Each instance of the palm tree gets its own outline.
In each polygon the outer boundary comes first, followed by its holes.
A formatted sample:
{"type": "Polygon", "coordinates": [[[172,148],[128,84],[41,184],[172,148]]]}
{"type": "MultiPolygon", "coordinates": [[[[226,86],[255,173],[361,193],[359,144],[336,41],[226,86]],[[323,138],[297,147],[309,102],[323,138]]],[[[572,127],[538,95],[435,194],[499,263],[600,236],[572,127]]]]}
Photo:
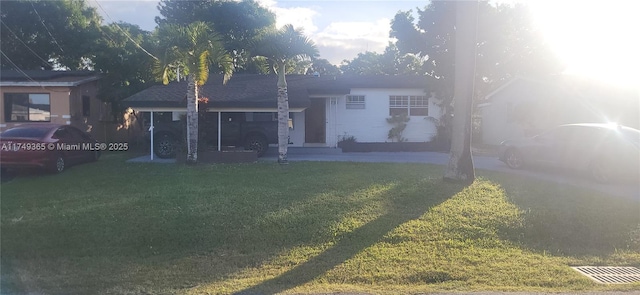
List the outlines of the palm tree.
{"type": "Polygon", "coordinates": [[[155,62],[155,74],[165,85],[169,83],[170,78],[174,77],[177,70],[186,76],[188,81],[187,92],[187,153],[186,162],[190,164],[197,164],[198,130],[198,93],[199,87],[205,84],[208,78],[211,65],[215,65],[224,75],[223,84],[229,79],[234,70],[232,58],[225,49],[220,37],[204,22],[195,22],[185,26],[170,24],[160,26],[157,32],[159,49],[163,52],[155,62]]]}
{"type": "Polygon", "coordinates": [[[289,24],[280,29],[266,33],[253,44],[252,49],[253,55],[263,57],[269,60],[278,76],[278,80],[277,84],[278,90],[277,98],[278,116],[278,142],[279,150],[278,162],[282,164],[287,164],[287,156],[289,132],[288,126],[289,116],[289,108],[286,78],[286,63],[292,61],[299,61],[318,56],[318,51],[314,43],[300,31],[295,29],[289,24]]]}
{"type": "Polygon", "coordinates": [[[462,1],[456,2],[456,23],[457,29],[456,36],[455,67],[454,110],[453,125],[450,155],[450,159],[444,175],[444,180],[463,183],[469,185],[475,181],[475,173],[471,150],[471,123],[472,103],[474,92],[476,46],[478,0],[474,1],[462,1]]]}

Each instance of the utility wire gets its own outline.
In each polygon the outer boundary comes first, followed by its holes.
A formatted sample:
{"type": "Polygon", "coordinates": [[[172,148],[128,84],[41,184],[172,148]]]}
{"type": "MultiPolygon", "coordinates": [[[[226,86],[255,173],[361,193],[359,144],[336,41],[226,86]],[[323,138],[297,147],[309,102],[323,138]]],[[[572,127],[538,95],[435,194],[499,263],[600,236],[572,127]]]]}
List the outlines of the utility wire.
{"type": "Polygon", "coordinates": [[[156,60],[160,60],[158,58],[153,55],[145,49],[139,44],[124,30],[114,21],[108,13],[97,0],[93,0],[105,14],[112,22],[115,26],[127,36],[130,41],[134,43],[137,47],[143,51],[148,55],[156,60]]]}
{"type": "Polygon", "coordinates": [[[113,44],[117,44],[117,43],[112,37],[110,33],[108,33],[104,30],[103,30],[102,26],[98,26],[99,31],[103,33],[103,35],[107,37],[108,39],[112,41],[113,44]]]}
{"type": "Polygon", "coordinates": [[[29,80],[35,83],[39,83],[38,84],[40,83],[36,81],[27,74],[16,65],[2,50],[0,50],[0,54],[5,57],[5,58],[13,67],[16,70],[26,77],[29,80]]]}
{"type": "Polygon", "coordinates": [[[53,40],[54,42],[63,53],[64,51],[55,38],[51,33],[47,27],[44,21],[36,9],[32,1],[29,1],[34,11],[38,17],[40,19],[41,23],[49,35],[53,40]]]}
{"type": "Polygon", "coordinates": [[[0,19],[0,23],[4,25],[9,32],[19,41],[31,52],[42,61],[48,65],[52,68],[54,68],[54,66],[46,60],[45,60],[29,47],[25,42],[20,39],[18,35],[11,30],[9,26],[0,19]]]}
{"type": "Polygon", "coordinates": [[[17,66],[5,53],[0,50],[0,54],[13,66],[13,68],[24,76],[30,81],[37,84],[43,89],[53,92],[68,93],[70,92],[67,90],[59,90],[48,88],[44,86],[43,86],[41,82],[35,80],[17,66]]]}

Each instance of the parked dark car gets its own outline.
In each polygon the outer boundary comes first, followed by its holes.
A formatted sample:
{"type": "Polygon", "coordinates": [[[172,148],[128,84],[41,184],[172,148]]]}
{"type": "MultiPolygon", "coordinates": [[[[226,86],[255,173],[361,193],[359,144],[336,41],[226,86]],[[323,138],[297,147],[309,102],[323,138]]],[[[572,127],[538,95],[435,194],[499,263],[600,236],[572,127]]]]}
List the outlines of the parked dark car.
{"type": "Polygon", "coordinates": [[[640,130],[614,124],[569,124],[556,127],[538,135],[528,138],[513,140],[508,140],[501,143],[499,158],[511,168],[519,169],[529,165],[551,167],[563,170],[572,170],[582,172],[599,182],[606,183],[621,178],[638,180],[640,165],[640,130]]]}
{"type": "MultiPolygon", "coordinates": [[[[277,143],[277,121],[271,113],[222,113],[221,120],[221,145],[243,147],[247,150],[255,150],[259,158],[267,152],[269,145],[277,143]]],[[[165,120],[156,120],[154,124],[154,153],[161,158],[171,158],[175,157],[186,127],[179,121],[165,120]]],[[[217,146],[218,114],[214,112],[206,113],[200,115],[199,130],[201,138],[205,143],[213,146],[217,146]]]]}
{"type": "Polygon", "coordinates": [[[54,173],[60,173],[71,165],[98,160],[100,156],[100,147],[96,140],[88,134],[72,126],[53,124],[29,124],[12,128],[0,133],[0,166],[2,170],[24,168],[38,168],[47,170],[54,173]]]}

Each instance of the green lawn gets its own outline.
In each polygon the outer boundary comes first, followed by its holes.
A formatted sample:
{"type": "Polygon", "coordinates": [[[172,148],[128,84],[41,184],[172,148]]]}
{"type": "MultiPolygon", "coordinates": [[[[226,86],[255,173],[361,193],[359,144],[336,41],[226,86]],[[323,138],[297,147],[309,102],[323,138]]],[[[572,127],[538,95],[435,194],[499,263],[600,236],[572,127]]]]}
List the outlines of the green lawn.
{"type": "Polygon", "coordinates": [[[640,290],[640,284],[609,286],[596,284],[568,268],[573,265],[640,266],[640,206],[638,202],[571,187],[496,173],[480,172],[480,179],[468,188],[440,181],[443,167],[420,164],[324,163],[295,162],[283,167],[270,163],[187,167],[174,165],[125,163],[123,154],[107,154],[98,162],[75,167],[60,175],[43,175],[19,178],[1,185],[1,294],[228,294],[238,292],[249,294],[328,292],[412,293],[436,291],[569,291],[640,290]]]}

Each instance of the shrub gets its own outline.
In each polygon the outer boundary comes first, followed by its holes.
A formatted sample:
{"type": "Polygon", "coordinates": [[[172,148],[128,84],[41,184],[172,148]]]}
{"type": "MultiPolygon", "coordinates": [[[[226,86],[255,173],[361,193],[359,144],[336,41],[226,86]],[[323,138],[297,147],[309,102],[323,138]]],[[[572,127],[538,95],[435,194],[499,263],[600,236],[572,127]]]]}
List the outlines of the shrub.
{"type": "Polygon", "coordinates": [[[393,141],[400,142],[407,141],[402,135],[406,127],[409,120],[408,116],[404,114],[400,115],[394,115],[386,119],[388,123],[394,126],[389,130],[388,134],[388,138],[393,141]]]}

